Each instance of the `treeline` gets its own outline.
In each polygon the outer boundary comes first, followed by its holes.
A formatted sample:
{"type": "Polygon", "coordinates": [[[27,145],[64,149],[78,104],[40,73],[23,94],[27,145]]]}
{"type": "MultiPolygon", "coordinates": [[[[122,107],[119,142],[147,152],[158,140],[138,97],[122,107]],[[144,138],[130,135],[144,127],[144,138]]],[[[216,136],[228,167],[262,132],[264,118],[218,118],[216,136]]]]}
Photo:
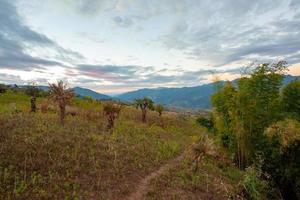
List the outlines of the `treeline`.
{"type": "Polygon", "coordinates": [[[43,97],[48,97],[49,95],[49,91],[46,91],[39,88],[33,84],[31,85],[23,86],[19,86],[15,84],[14,85],[10,85],[0,84],[0,94],[3,93],[4,93],[9,90],[9,91],[16,92],[23,92],[28,95],[30,96],[43,97]]]}
{"type": "MultiPolygon", "coordinates": [[[[37,103],[36,98],[39,97],[48,99],[48,101],[53,103],[57,105],[59,117],[61,124],[65,124],[66,111],[66,107],[71,104],[75,96],[83,100],[92,101],[103,105],[103,112],[107,119],[107,129],[111,131],[114,127],[115,121],[118,117],[123,106],[133,106],[141,110],[141,118],[143,123],[147,123],[147,114],[148,110],[155,111],[157,112],[159,117],[162,123],[162,114],[164,110],[163,106],[159,104],[155,104],[150,98],[145,97],[140,99],[136,99],[132,104],[128,104],[111,100],[110,101],[106,100],[103,102],[99,100],[95,100],[90,97],[83,97],[75,94],[74,90],[68,87],[68,85],[62,81],[59,81],[56,83],[49,84],[49,89],[46,91],[38,87],[34,84],[24,86],[10,85],[0,84],[0,94],[10,91],[16,93],[21,92],[31,97],[29,102],[31,107],[30,112],[34,113],[37,112],[37,103]]],[[[47,110],[48,104],[42,104],[43,110],[47,110]]]]}
{"type": "Polygon", "coordinates": [[[279,62],[270,64],[267,63],[256,66],[249,76],[240,78],[235,85],[229,81],[224,84],[216,84],[216,91],[211,99],[213,107],[213,128],[223,146],[229,149],[232,155],[233,160],[239,168],[244,169],[249,172],[255,170],[254,175],[258,176],[262,184],[267,181],[267,185],[261,184],[253,179],[248,181],[253,181],[247,189],[251,199],[300,199],[300,91],[300,80],[294,80],[283,88],[282,82],[287,69],[287,64],[284,60],[279,62]]]}

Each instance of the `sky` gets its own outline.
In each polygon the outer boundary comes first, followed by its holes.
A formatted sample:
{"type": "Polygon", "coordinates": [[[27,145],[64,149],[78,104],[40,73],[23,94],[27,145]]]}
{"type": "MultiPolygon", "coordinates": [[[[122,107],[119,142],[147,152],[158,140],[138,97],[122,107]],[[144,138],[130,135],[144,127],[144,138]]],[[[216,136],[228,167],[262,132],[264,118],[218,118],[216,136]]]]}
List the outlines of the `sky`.
{"type": "Polygon", "coordinates": [[[300,75],[300,0],[224,0],[220,1],[202,0],[42,0],[0,0],[0,82],[11,84],[27,84],[33,82],[40,85],[44,85],[59,80],[65,80],[71,87],[78,86],[91,89],[106,94],[116,94],[143,88],[195,86],[210,82],[215,77],[231,80],[239,77],[246,67],[263,62],[274,62],[285,59],[289,64],[289,74],[300,75]]]}

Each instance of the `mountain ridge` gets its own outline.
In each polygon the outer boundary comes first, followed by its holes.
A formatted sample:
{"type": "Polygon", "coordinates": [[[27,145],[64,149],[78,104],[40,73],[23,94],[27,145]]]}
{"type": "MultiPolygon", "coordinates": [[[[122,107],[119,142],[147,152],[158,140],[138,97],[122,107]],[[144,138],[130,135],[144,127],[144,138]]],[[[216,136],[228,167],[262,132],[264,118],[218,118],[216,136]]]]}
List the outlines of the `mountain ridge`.
{"type": "MultiPolygon", "coordinates": [[[[114,98],[107,95],[97,92],[87,88],[84,88],[76,86],[76,87],[70,89],[73,89],[76,95],[82,96],[85,97],[89,97],[87,96],[94,98],[94,99],[103,100],[107,100],[112,99],[114,98]]],[[[40,88],[39,89],[47,91],[49,90],[49,86],[40,86],[42,85],[36,87],[40,88]]]]}
{"type": "MultiPolygon", "coordinates": [[[[138,98],[148,97],[152,99],[156,103],[158,103],[170,108],[189,109],[207,109],[211,108],[210,97],[214,93],[215,89],[215,83],[209,83],[205,84],[191,87],[178,87],[172,88],[168,87],[150,88],[144,88],[120,94],[113,97],[108,95],[97,92],[87,88],[77,87],[72,88],[77,95],[85,97],[89,96],[95,99],[102,100],[109,100],[111,99],[120,101],[131,102],[138,98]]],[[[291,81],[296,79],[300,79],[300,76],[285,75],[283,82],[283,86],[287,84],[291,81]]],[[[40,89],[45,90],[49,90],[49,86],[36,86],[40,89]]],[[[237,79],[230,81],[236,84],[237,79]]]]}
{"type": "MultiPolygon", "coordinates": [[[[215,83],[209,83],[201,85],[197,86],[191,87],[169,88],[167,87],[159,88],[145,88],[137,90],[124,93],[117,96],[116,97],[124,101],[128,101],[130,102],[137,98],[147,97],[151,98],[154,102],[162,104],[166,106],[173,107],[185,108],[200,109],[209,109],[211,106],[210,101],[210,97],[215,90],[215,83]]],[[[283,81],[283,85],[285,85],[291,81],[296,79],[300,79],[300,76],[296,76],[286,75],[283,81]]],[[[234,83],[239,79],[237,79],[230,81],[234,83]]],[[[224,82],[226,81],[221,81],[224,82]]]]}

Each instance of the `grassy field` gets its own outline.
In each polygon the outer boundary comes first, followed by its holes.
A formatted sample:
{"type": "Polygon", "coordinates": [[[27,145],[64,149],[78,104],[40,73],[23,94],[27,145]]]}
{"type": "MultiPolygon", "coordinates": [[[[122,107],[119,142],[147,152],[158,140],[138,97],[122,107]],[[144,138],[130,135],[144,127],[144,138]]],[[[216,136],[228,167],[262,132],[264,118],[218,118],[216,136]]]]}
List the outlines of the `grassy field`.
{"type": "Polygon", "coordinates": [[[170,169],[167,173],[157,178],[152,180],[149,190],[146,196],[146,200],[172,199],[193,200],[204,199],[202,200],[211,199],[243,199],[243,197],[239,194],[241,190],[241,185],[238,184],[242,181],[243,173],[231,164],[224,164],[224,160],[218,160],[207,157],[205,157],[200,164],[200,169],[195,173],[191,168],[190,160],[187,158],[182,161],[178,164],[178,167],[170,169]]]}
{"type": "MultiPolygon", "coordinates": [[[[141,114],[139,110],[129,106],[124,106],[114,128],[111,133],[106,130],[107,122],[102,110],[104,104],[95,101],[78,99],[73,100],[68,110],[73,114],[67,116],[65,125],[60,124],[55,107],[45,113],[39,112],[30,114],[30,98],[22,93],[8,92],[0,95],[0,199],[124,199],[135,191],[139,180],[177,156],[191,145],[199,135],[206,134],[206,130],[195,123],[193,118],[173,113],[164,113],[161,120],[156,112],[149,112],[147,123],[141,123],[141,114]]],[[[167,199],[171,196],[177,199],[196,199],[214,191],[219,191],[218,195],[214,199],[221,199],[233,190],[232,186],[220,190],[216,187],[215,178],[221,178],[226,185],[234,185],[239,182],[241,175],[232,167],[222,168],[212,161],[206,162],[207,166],[203,166],[203,170],[195,173],[189,170],[190,161],[187,155],[184,161],[164,175],[154,180],[147,197],[151,199],[167,199]],[[194,193],[192,198],[188,198],[190,194],[194,193]]],[[[40,98],[36,100],[39,106],[48,100],[40,98]]]]}

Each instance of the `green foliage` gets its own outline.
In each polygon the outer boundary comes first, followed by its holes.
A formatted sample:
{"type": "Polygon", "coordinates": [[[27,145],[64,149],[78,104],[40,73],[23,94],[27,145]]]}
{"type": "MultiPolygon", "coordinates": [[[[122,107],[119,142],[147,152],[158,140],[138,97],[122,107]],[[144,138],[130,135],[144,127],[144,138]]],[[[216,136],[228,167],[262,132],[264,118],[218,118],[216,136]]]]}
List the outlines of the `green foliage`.
{"type": "Polygon", "coordinates": [[[27,94],[29,96],[33,96],[37,97],[39,94],[40,90],[34,85],[28,85],[30,86],[26,86],[24,89],[26,95],[27,94]]]}
{"type": "Polygon", "coordinates": [[[237,87],[233,87],[231,83],[227,82],[224,86],[219,88],[216,93],[212,96],[212,103],[215,109],[215,127],[225,145],[230,147],[234,153],[238,164],[242,168],[253,162],[257,153],[262,152],[264,147],[263,140],[263,133],[265,128],[281,117],[280,94],[280,89],[282,82],[284,72],[286,68],[286,62],[280,61],[281,62],[270,64],[262,64],[257,66],[252,72],[249,77],[244,77],[238,80],[237,87]]]}
{"type": "Polygon", "coordinates": [[[236,99],[238,94],[236,89],[231,82],[226,82],[223,87],[219,86],[215,94],[213,95],[211,100],[215,110],[213,113],[213,121],[214,127],[220,139],[223,146],[227,147],[237,156],[239,149],[243,146],[236,144],[238,143],[242,144],[243,137],[240,135],[244,132],[238,132],[238,135],[235,131],[237,124],[235,124],[236,114],[236,99]]]}
{"type": "Polygon", "coordinates": [[[196,120],[198,124],[202,126],[207,128],[208,130],[212,130],[214,126],[213,127],[213,123],[212,119],[200,116],[200,118],[199,116],[196,120]]]}
{"type": "Polygon", "coordinates": [[[225,146],[229,147],[234,154],[235,160],[239,167],[243,168],[248,166],[252,163],[256,164],[259,162],[258,155],[262,156],[263,161],[261,170],[256,168],[247,168],[244,184],[250,199],[261,199],[266,198],[261,196],[265,184],[259,179],[264,171],[271,175],[271,182],[279,188],[284,199],[295,199],[299,198],[299,179],[295,177],[300,177],[299,169],[300,164],[299,154],[299,146],[300,136],[299,125],[297,121],[288,119],[281,121],[289,113],[299,114],[299,99],[300,92],[299,81],[293,81],[284,88],[280,97],[280,90],[282,86],[282,81],[284,73],[286,69],[286,62],[283,61],[271,64],[262,64],[256,67],[248,77],[243,77],[237,81],[237,86],[234,87],[228,83],[218,89],[212,98],[212,103],[215,109],[214,114],[214,126],[222,141],[225,146]],[[284,108],[286,112],[281,108],[284,108]]]}
{"type": "Polygon", "coordinates": [[[142,122],[146,123],[146,116],[148,108],[150,110],[154,110],[154,102],[149,98],[145,97],[142,99],[135,99],[134,106],[135,104],[136,108],[140,108],[142,112],[142,122]]]}
{"type": "Polygon", "coordinates": [[[3,93],[5,93],[7,91],[8,87],[6,85],[2,84],[0,84],[0,94],[3,93]]]}
{"type": "Polygon", "coordinates": [[[253,166],[249,166],[251,167],[246,168],[246,172],[244,176],[243,185],[246,191],[246,192],[248,199],[255,200],[260,200],[267,199],[265,195],[266,195],[268,186],[268,184],[266,181],[262,180],[262,173],[261,169],[253,166]]]}
{"type": "Polygon", "coordinates": [[[91,96],[84,96],[83,99],[88,102],[92,103],[94,100],[91,96]]]}
{"type": "Polygon", "coordinates": [[[155,111],[160,115],[158,116],[162,116],[163,110],[164,112],[164,107],[162,105],[158,104],[155,106],[155,111]]]}
{"type": "Polygon", "coordinates": [[[282,95],[282,103],[283,101],[285,111],[294,114],[300,121],[300,81],[298,80],[296,80],[291,82],[283,88],[282,95]]]}
{"type": "Polygon", "coordinates": [[[151,98],[145,97],[141,99],[135,99],[134,105],[138,108],[140,108],[142,110],[150,109],[148,110],[154,110],[154,102],[150,99],[151,98]]]}
{"type": "Polygon", "coordinates": [[[264,168],[273,178],[275,182],[281,190],[282,194],[285,199],[291,199],[300,198],[300,166],[300,156],[299,158],[300,150],[300,123],[294,120],[286,119],[273,124],[264,132],[267,138],[266,147],[264,153],[265,160],[264,164],[264,168]]]}

